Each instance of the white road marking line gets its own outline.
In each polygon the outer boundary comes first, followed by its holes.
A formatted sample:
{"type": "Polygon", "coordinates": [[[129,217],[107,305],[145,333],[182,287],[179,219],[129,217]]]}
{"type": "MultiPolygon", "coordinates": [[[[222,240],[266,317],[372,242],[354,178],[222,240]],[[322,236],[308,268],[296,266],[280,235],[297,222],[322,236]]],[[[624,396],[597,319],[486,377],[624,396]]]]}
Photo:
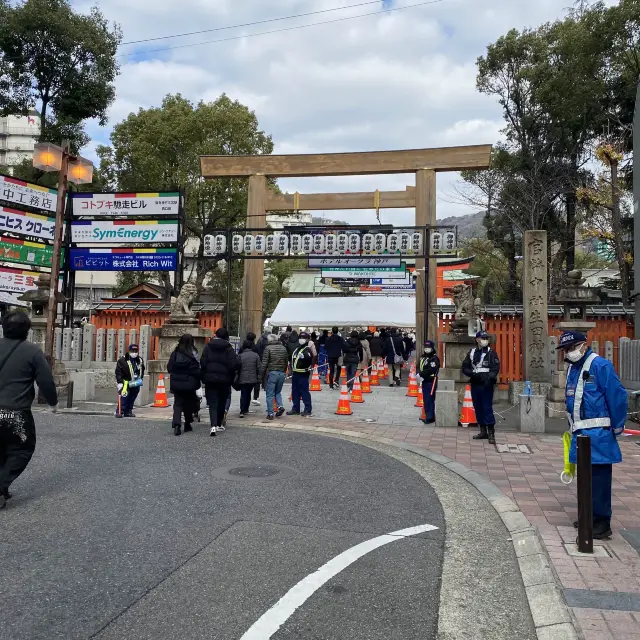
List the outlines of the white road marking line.
{"type": "Polygon", "coordinates": [[[343,552],[303,579],[288,591],[277,603],[261,616],[239,640],[269,640],[300,606],[323,585],[350,565],[368,553],[380,547],[403,538],[438,529],[436,526],[425,524],[389,533],[363,542],[343,552]]]}

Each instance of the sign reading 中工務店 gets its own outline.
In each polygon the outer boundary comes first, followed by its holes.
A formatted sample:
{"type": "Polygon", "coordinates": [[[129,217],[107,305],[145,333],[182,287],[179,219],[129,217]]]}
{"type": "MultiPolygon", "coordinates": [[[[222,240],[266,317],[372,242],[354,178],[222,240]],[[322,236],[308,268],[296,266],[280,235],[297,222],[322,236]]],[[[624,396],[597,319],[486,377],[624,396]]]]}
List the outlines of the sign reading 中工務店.
{"type": "Polygon", "coordinates": [[[177,242],[178,238],[178,222],[174,220],[133,220],[111,221],[97,220],[85,221],[72,221],[71,234],[72,242],[110,243],[133,243],[177,242]]]}
{"type": "Polygon", "coordinates": [[[30,242],[22,240],[0,236],[0,261],[4,261],[46,267],[50,267],[52,262],[53,249],[51,245],[30,242]]]}
{"type": "Polygon", "coordinates": [[[177,249],[171,248],[72,248],[70,252],[71,269],[79,271],[95,270],[102,271],[140,270],[157,271],[175,271],[177,267],[177,249]]]}
{"type": "Polygon", "coordinates": [[[26,182],[9,176],[0,175],[0,200],[16,204],[44,210],[55,214],[57,202],[57,192],[56,190],[26,182]]]}
{"type": "Polygon", "coordinates": [[[132,217],[147,216],[178,216],[180,204],[180,194],[176,192],[160,192],[156,193],[72,193],[73,216],[89,216],[93,217],[108,216],[128,216],[132,217]]]}
{"type": "Polygon", "coordinates": [[[0,207],[0,233],[7,232],[24,236],[36,237],[41,239],[53,241],[54,237],[55,219],[41,215],[16,210],[4,207],[0,207]]]}

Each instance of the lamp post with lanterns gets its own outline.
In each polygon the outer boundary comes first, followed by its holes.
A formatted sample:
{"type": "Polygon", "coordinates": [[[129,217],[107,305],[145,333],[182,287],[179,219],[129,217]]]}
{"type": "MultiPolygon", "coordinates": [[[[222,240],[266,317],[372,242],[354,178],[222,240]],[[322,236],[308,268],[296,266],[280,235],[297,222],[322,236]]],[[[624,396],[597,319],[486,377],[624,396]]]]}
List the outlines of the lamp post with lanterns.
{"type": "Polygon", "coordinates": [[[49,302],[47,311],[45,345],[45,355],[53,368],[54,359],[53,352],[55,325],[57,310],[57,302],[56,297],[60,271],[60,261],[62,250],[62,238],[68,181],[78,184],[91,183],[93,178],[93,164],[88,160],[70,153],[68,141],[64,141],[62,147],[48,143],[39,143],[34,146],[33,166],[45,172],[58,171],[59,176],[58,181],[57,200],[54,230],[54,240],[49,293],[49,302]]]}

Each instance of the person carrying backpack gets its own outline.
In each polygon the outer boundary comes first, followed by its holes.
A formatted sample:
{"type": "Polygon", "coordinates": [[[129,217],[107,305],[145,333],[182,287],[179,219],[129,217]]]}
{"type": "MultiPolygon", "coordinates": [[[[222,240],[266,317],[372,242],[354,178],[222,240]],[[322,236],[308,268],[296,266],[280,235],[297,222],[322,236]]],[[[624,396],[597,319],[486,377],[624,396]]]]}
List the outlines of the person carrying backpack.
{"type": "Polygon", "coordinates": [[[313,416],[312,409],[311,395],[309,389],[309,378],[313,364],[314,358],[310,345],[308,344],[309,336],[306,332],[301,332],[299,335],[298,345],[292,354],[291,362],[292,366],[292,410],[286,413],[288,415],[301,415],[304,417],[309,417],[313,416]],[[300,401],[302,400],[304,404],[304,412],[300,414],[300,401]]]}

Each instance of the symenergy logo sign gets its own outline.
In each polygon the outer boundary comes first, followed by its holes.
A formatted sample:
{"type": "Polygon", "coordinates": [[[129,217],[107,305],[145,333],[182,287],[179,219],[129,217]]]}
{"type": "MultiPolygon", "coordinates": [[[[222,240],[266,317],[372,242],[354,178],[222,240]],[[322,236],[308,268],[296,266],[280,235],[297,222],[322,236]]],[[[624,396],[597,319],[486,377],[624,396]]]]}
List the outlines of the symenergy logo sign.
{"type": "Polygon", "coordinates": [[[72,242],[87,243],[106,243],[110,244],[127,243],[143,243],[176,242],[178,238],[178,221],[148,220],[142,221],[73,221],[72,226],[72,242]]]}

